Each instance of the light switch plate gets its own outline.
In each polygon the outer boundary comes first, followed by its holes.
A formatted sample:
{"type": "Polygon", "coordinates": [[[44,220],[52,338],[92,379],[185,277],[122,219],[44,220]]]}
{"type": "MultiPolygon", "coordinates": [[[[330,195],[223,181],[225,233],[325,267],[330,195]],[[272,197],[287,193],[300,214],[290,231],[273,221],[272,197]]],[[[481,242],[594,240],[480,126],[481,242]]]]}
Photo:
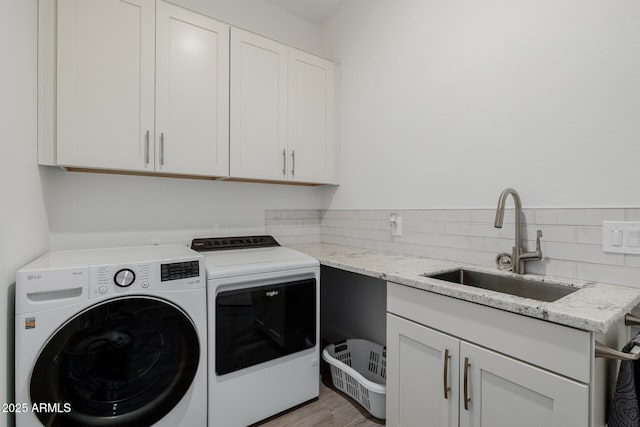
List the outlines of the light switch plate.
{"type": "Polygon", "coordinates": [[[610,221],[603,221],[603,251],[610,253],[640,254],[640,222],[610,221]]]}

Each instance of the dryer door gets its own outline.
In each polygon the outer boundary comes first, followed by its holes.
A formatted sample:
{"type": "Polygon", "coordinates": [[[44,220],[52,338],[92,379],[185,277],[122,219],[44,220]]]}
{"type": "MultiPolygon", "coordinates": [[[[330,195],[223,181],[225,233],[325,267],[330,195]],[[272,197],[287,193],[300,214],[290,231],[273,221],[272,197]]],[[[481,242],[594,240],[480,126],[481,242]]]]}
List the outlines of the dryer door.
{"type": "Polygon", "coordinates": [[[200,349],[196,328],[186,313],[175,305],[159,298],[136,296],[129,296],[106,301],[88,308],[71,319],[54,333],[43,348],[34,367],[30,381],[31,400],[44,408],[36,415],[45,426],[149,426],[161,419],[180,401],[191,385],[198,366],[200,349]]]}

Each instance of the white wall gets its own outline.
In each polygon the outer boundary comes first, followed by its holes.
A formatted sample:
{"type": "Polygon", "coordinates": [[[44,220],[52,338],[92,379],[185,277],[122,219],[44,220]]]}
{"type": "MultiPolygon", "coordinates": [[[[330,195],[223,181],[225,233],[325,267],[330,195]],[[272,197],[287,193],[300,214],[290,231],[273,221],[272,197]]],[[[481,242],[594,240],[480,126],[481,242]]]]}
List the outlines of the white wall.
{"type": "Polygon", "coordinates": [[[180,242],[183,237],[193,237],[194,230],[203,230],[200,237],[242,232],[246,229],[253,229],[255,233],[265,232],[265,209],[319,209],[323,194],[331,188],[182,179],[169,178],[65,172],[57,168],[46,168],[43,179],[52,240],[52,248],[91,247],[136,244],[149,244],[154,240],[159,240],[180,242]]]}
{"type": "MultiPolygon", "coordinates": [[[[8,0],[0,4],[0,49],[3,59],[3,65],[0,69],[1,96],[0,101],[0,194],[2,198],[0,205],[0,299],[1,303],[0,328],[0,403],[5,403],[12,397],[13,371],[7,372],[7,364],[13,363],[13,287],[16,269],[25,264],[46,250],[48,238],[47,222],[44,208],[39,171],[36,161],[37,112],[36,107],[36,0],[8,0]]],[[[5,426],[9,422],[5,413],[0,415],[0,426],[5,426]]]]}
{"type": "MultiPolygon", "coordinates": [[[[56,168],[46,168],[43,179],[47,211],[52,237],[51,244],[54,249],[62,248],[126,244],[145,244],[154,239],[169,241],[175,236],[190,237],[197,230],[221,228],[218,234],[233,233],[240,229],[265,229],[265,209],[317,209],[323,206],[323,194],[333,190],[326,188],[189,180],[182,179],[64,172],[56,168]],[[170,230],[185,230],[181,235],[170,230]]],[[[307,22],[264,0],[177,0],[180,4],[229,23],[307,50],[318,53],[321,49],[321,31],[318,25],[307,22]]]]}
{"type": "Polygon", "coordinates": [[[326,54],[341,63],[340,169],[341,185],[331,200],[330,209],[479,207],[494,208],[500,191],[510,185],[520,192],[525,207],[640,207],[640,24],[640,2],[621,0],[603,2],[599,0],[485,0],[351,0],[323,26],[326,54]]]}
{"type": "Polygon", "coordinates": [[[321,30],[319,26],[303,19],[265,0],[172,0],[173,3],[177,3],[225,22],[313,53],[321,55],[322,45],[321,30]]]}

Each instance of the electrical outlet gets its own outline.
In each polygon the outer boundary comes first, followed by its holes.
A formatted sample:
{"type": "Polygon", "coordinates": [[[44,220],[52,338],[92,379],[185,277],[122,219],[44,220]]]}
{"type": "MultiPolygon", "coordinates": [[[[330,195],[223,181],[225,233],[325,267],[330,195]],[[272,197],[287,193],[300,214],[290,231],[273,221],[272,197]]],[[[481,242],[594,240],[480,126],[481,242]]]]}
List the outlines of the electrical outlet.
{"type": "Polygon", "coordinates": [[[608,221],[603,221],[603,252],[612,253],[640,254],[640,222],[608,221]]]}
{"type": "Polygon", "coordinates": [[[402,236],[402,217],[399,215],[395,213],[391,213],[389,221],[391,229],[391,236],[395,236],[397,237],[402,236]]]}

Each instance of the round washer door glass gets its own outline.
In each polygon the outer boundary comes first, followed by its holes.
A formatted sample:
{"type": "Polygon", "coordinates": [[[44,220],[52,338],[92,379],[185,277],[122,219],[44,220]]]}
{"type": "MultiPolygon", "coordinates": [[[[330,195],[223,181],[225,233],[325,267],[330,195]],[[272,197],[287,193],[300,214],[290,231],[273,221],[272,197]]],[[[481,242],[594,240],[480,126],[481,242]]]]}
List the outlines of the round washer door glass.
{"type": "Polygon", "coordinates": [[[70,411],[38,412],[37,416],[45,426],[149,426],[161,419],[180,401],[191,385],[197,369],[200,356],[200,347],[196,329],[187,314],[176,306],[164,300],[150,297],[123,297],[101,303],[84,310],[57,330],[44,347],[37,360],[32,373],[30,387],[32,402],[40,404],[70,403],[70,411]]]}

